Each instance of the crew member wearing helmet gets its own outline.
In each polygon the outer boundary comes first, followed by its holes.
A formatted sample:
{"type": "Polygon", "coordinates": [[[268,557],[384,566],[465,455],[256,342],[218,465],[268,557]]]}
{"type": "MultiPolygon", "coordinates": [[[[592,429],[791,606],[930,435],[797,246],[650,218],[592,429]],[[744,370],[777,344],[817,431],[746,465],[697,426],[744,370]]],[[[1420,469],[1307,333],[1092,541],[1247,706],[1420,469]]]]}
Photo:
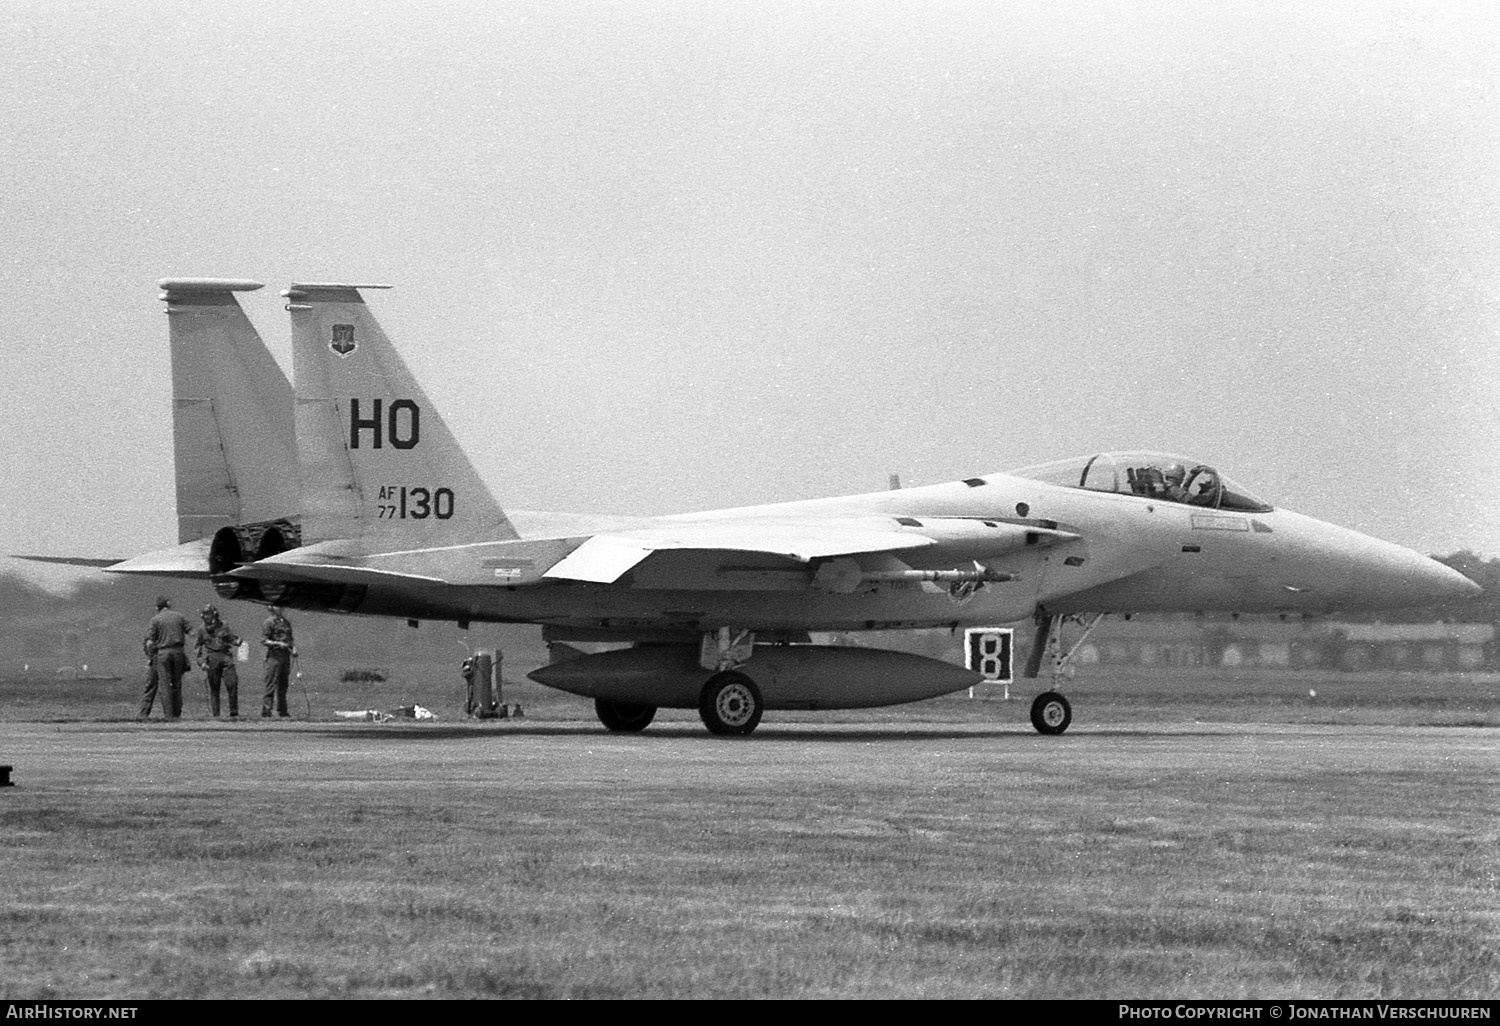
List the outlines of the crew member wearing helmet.
{"type": "Polygon", "coordinates": [[[195,657],[198,667],[205,671],[212,717],[220,716],[220,692],[221,682],[227,694],[229,718],[238,718],[238,681],[235,663],[236,651],[242,640],[223,623],[215,606],[210,603],[201,610],[202,625],[195,632],[195,657]]]}
{"type": "Polygon", "coordinates": [[[1163,484],[1161,498],[1174,502],[1185,503],[1189,501],[1189,494],[1184,486],[1187,472],[1182,463],[1172,462],[1162,468],[1163,484]]]}

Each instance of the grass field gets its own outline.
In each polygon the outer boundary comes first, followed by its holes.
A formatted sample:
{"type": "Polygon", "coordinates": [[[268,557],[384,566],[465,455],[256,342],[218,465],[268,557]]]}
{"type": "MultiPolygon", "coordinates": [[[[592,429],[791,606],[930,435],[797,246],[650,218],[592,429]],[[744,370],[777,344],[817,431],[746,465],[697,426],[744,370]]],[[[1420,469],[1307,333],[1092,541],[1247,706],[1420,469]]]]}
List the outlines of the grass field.
{"type": "Polygon", "coordinates": [[[308,666],[293,706],[312,722],[209,722],[195,677],[181,723],[133,723],[139,682],[0,681],[0,762],[13,764],[17,786],[0,792],[0,997],[1164,997],[1500,998],[1500,689],[1493,678],[1303,675],[1081,677],[1070,686],[1075,726],[1060,739],[1033,734],[1023,703],[963,697],[860,713],[769,714],[751,739],[712,738],[690,713],[670,713],[640,737],[605,734],[588,703],[521,683],[503,697],[526,708],[524,720],[463,722],[455,668],[399,668],[383,685],[342,685],[335,668],[308,666]],[[387,708],[417,702],[436,711],[437,723],[335,723],[333,708],[387,708]]]}

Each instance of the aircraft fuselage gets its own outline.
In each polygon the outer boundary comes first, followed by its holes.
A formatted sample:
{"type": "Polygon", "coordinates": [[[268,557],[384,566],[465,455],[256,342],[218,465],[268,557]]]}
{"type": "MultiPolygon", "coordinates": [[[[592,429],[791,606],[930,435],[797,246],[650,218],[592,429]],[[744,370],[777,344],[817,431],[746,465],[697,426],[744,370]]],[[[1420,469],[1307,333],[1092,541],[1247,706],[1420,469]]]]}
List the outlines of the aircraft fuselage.
{"type": "MultiPolygon", "coordinates": [[[[449,549],[446,566],[472,569],[474,585],[369,584],[351,612],[412,618],[535,623],[618,630],[645,629],[700,631],[727,625],[759,631],[857,630],[1012,622],[1042,610],[1053,613],[1182,610],[1257,613],[1314,613],[1390,605],[1398,594],[1413,604],[1453,595],[1455,572],[1409,550],[1282,509],[1251,512],[1204,508],[1136,496],[1072,488],[997,473],[983,479],[901,490],[648,519],[608,521],[615,526],[689,524],[718,519],[873,516],[890,519],[895,529],[927,533],[951,524],[973,535],[967,552],[962,538],[935,550],[902,551],[900,563],[915,570],[953,568],[957,559],[979,561],[991,572],[1015,575],[1010,581],[969,586],[917,581],[864,581],[842,592],[823,587],[810,565],[754,554],[659,551],[615,585],[563,580],[517,585],[478,583],[486,565],[505,561],[503,554],[550,546],[553,553],[564,553],[584,539],[547,533],[548,515],[514,513],[522,539],[449,549]],[[1078,538],[1049,544],[1024,544],[998,553],[986,543],[985,524],[1070,532],[1078,538]]],[[[865,571],[890,564],[889,554],[850,557],[865,571]]],[[[374,557],[378,561],[399,567],[399,557],[374,557]]]]}

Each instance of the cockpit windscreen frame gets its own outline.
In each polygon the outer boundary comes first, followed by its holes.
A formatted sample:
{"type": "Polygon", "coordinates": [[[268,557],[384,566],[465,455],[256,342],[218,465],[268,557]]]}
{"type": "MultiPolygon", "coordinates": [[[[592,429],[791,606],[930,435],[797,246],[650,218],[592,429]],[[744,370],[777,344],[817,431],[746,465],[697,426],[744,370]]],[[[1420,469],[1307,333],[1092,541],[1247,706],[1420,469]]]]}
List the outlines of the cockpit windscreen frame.
{"type": "Polygon", "coordinates": [[[1274,508],[1205,462],[1173,454],[1136,451],[1132,452],[1108,452],[1033,466],[1010,472],[1016,476],[1084,490],[1130,495],[1155,501],[1177,503],[1200,508],[1245,512],[1269,512],[1274,508]]]}

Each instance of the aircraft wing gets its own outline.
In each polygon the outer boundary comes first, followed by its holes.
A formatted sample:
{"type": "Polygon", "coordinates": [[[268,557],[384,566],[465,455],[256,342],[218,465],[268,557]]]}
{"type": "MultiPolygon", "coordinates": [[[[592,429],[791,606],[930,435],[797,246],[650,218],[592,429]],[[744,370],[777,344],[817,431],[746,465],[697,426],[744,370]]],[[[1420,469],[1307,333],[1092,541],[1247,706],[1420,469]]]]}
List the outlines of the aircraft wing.
{"type": "Polygon", "coordinates": [[[1078,539],[1078,535],[1053,527],[966,518],[861,516],[855,517],[760,518],[744,517],[677,521],[646,527],[595,534],[545,573],[545,578],[612,583],[655,551],[688,550],[751,553],[780,557],[803,564],[822,558],[919,549],[949,551],[964,559],[998,555],[1026,545],[1051,544],[1078,539]]]}
{"type": "Polygon", "coordinates": [[[1055,527],[962,518],[923,518],[854,515],[842,516],[683,518],[622,525],[586,536],[534,538],[390,552],[369,552],[345,542],[323,543],[284,552],[235,569],[231,576],[250,579],[291,580],[344,584],[489,585],[525,586],[550,580],[613,584],[656,552],[749,553],[802,565],[825,558],[919,550],[931,557],[952,556],[956,563],[996,556],[1024,546],[1053,544],[1076,539],[1078,535],[1055,527]]]}
{"type": "Polygon", "coordinates": [[[231,576],[250,579],[283,579],[348,584],[534,584],[549,579],[612,584],[653,552],[668,550],[757,553],[803,563],[825,556],[929,547],[937,543],[929,537],[901,530],[890,518],[852,518],[746,519],[675,522],[653,521],[641,526],[627,525],[586,536],[520,539],[463,546],[372,553],[335,541],[287,551],[234,570],[231,576]]]}
{"type": "Polygon", "coordinates": [[[880,522],[883,518],[822,518],[790,519],[750,518],[680,522],[593,535],[545,573],[544,578],[612,583],[652,553],[665,550],[694,550],[753,553],[781,557],[803,564],[822,557],[923,548],[938,544],[936,540],[920,533],[901,531],[894,521],[880,522]]]}

